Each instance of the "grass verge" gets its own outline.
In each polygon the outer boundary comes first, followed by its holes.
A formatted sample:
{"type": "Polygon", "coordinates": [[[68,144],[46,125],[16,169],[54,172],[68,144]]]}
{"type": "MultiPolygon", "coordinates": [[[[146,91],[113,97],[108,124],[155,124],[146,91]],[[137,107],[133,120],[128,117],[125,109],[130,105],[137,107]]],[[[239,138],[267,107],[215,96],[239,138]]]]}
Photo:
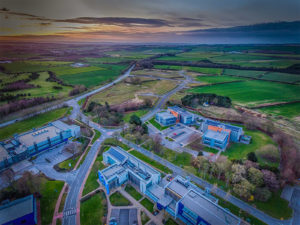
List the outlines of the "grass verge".
{"type": "Polygon", "coordinates": [[[149,212],[153,213],[151,212],[153,212],[154,203],[152,203],[149,199],[145,198],[140,202],[149,212]]]}
{"type": "Polygon", "coordinates": [[[113,206],[127,206],[131,205],[131,202],[126,198],[119,192],[116,192],[109,196],[110,201],[113,206]]]}
{"type": "Polygon", "coordinates": [[[138,201],[143,197],[135,188],[128,184],[127,184],[125,188],[125,191],[129,193],[132,197],[138,201]]]}

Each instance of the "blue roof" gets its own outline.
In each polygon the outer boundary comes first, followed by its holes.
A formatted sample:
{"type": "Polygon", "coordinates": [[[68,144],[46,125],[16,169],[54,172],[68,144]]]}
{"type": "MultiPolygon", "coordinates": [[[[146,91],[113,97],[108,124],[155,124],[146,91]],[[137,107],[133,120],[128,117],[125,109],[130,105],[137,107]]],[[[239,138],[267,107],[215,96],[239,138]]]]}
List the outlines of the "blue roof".
{"type": "Polygon", "coordinates": [[[222,125],[225,126],[226,129],[230,129],[232,131],[238,132],[243,129],[241,128],[243,127],[240,127],[236,126],[223,123],[217,121],[211,120],[207,119],[209,120],[206,120],[206,124],[214,126],[218,126],[222,125]]]}
{"type": "Polygon", "coordinates": [[[33,195],[29,195],[29,196],[13,201],[0,207],[0,224],[4,224],[12,221],[16,219],[20,218],[24,216],[32,213],[35,212],[35,202],[34,204],[35,199],[34,199],[33,195]]]}
{"type": "Polygon", "coordinates": [[[123,162],[126,157],[118,151],[116,150],[112,147],[110,147],[110,149],[108,151],[109,154],[111,155],[120,162],[123,162]]]}

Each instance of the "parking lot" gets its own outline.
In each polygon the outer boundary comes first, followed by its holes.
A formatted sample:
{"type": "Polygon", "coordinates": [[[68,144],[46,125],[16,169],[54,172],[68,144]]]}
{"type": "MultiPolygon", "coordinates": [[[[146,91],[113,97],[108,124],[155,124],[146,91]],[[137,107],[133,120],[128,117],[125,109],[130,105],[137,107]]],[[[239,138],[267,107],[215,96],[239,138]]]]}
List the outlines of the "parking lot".
{"type": "Polygon", "coordinates": [[[194,141],[198,135],[198,139],[201,135],[201,132],[197,130],[193,127],[189,127],[182,124],[177,124],[163,131],[163,134],[167,137],[172,139],[176,142],[180,144],[181,146],[185,146],[194,141]]]}

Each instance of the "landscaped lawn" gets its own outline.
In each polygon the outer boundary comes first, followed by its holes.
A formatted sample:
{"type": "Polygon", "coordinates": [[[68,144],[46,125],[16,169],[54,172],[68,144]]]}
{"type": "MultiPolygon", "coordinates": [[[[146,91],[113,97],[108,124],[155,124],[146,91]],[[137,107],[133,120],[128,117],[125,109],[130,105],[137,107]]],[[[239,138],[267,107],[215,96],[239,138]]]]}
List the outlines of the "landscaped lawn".
{"type": "MultiPolygon", "coordinates": [[[[244,128],[245,134],[249,135],[253,138],[252,139],[251,143],[248,145],[240,143],[232,143],[231,141],[230,145],[222,154],[226,156],[230,159],[246,159],[249,152],[254,152],[259,149],[266,145],[271,144],[275,145],[275,144],[271,138],[267,135],[259,131],[254,131],[248,130],[244,128]]],[[[266,161],[264,161],[258,157],[258,162],[261,164],[269,164],[269,165],[278,167],[278,163],[269,163],[266,161]]]]}
{"type": "Polygon", "coordinates": [[[143,161],[156,168],[159,169],[159,170],[169,174],[173,172],[167,167],[161,164],[139,152],[135,150],[128,152],[143,161]]]}
{"type": "Polygon", "coordinates": [[[254,202],[257,208],[265,212],[273,217],[280,219],[288,219],[292,217],[293,211],[289,206],[289,202],[287,200],[283,199],[280,197],[281,193],[281,191],[277,191],[279,192],[272,192],[272,196],[267,202],[255,201],[254,202]]]}
{"type": "Polygon", "coordinates": [[[157,122],[156,121],[154,117],[148,121],[150,122],[150,123],[159,130],[164,130],[170,127],[171,126],[162,126],[157,122]]]}
{"type": "Polygon", "coordinates": [[[7,126],[0,129],[0,140],[3,140],[17,133],[19,134],[29,130],[43,126],[54,120],[56,120],[64,116],[68,112],[70,108],[66,107],[62,107],[64,108],[61,108],[44,113],[35,116],[13,124],[7,126]]]}
{"type": "Polygon", "coordinates": [[[64,184],[64,182],[62,181],[52,181],[48,180],[45,178],[42,183],[41,185],[40,192],[42,196],[40,202],[41,216],[42,224],[45,225],[51,224],[54,213],[56,202],[64,184]]]}
{"type": "Polygon", "coordinates": [[[129,184],[127,184],[125,190],[127,192],[135,199],[138,201],[139,200],[143,197],[142,194],[141,194],[133,187],[129,184]]]}
{"type": "Polygon", "coordinates": [[[134,115],[135,115],[141,118],[143,116],[149,112],[149,110],[145,109],[140,109],[142,110],[133,111],[135,112],[126,113],[123,118],[123,121],[127,123],[129,122],[131,116],[134,115]]]}
{"type": "Polygon", "coordinates": [[[172,218],[168,218],[168,219],[165,224],[166,225],[178,225],[172,218]]]}
{"type": "Polygon", "coordinates": [[[95,144],[94,143],[97,139],[101,137],[101,132],[99,132],[99,131],[95,129],[94,132],[95,130],[95,135],[91,143],[91,144],[95,144]]]}
{"type": "Polygon", "coordinates": [[[145,198],[140,202],[149,212],[153,213],[151,212],[153,212],[154,203],[152,203],[149,199],[145,198]]]}
{"type": "Polygon", "coordinates": [[[93,167],[91,171],[90,172],[85,184],[82,195],[83,196],[96,189],[99,187],[99,183],[97,182],[98,176],[97,172],[93,172],[96,171],[101,170],[105,168],[105,167],[102,162],[103,161],[103,157],[102,154],[96,158],[95,162],[99,162],[97,168],[93,168],[97,166],[95,164],[94,162],[93,167]]]}
{"type": "Polygon", "coordinates": [[[144,211],[141,211],[141,216],[140,214],[141,218],[142,225],[145,225],[150,219],[144,211]]]}
{"type": "Polygon", "coordinates": [[[212,84],[226,82],[238,81],[245,80],[245,78],[235,77],[223,75],[218,75],[220,76],[197,76],[197,80],[208,84],[212,84]]]}
{"type": "Polygon", "coordinates": [[[100,225],[105,224],[102,219],[107,213],[107,204],[105,196],[106,195],[102,192],[101,192],[94,195],[89,199],[83,202],[81,202],[80,207],[80,223],[83,225],[94,225],[98,224],[100,225]]]}
{"type": "Polygon", "coordinates": [[[62,212],[63,211],[65,202],[68,192],[64,192],[60,203],[59,210],[58,212],[62,212]]]}
{"type": "Polygon", "coordinates": [[[119,192],[116,192],[109,196],[110,201],[113,206],[127,206],[131,205],[131,202],[126,198],[119,192]]]}
{"type": "Polygon", "coordinates": [[[231,83],[227,83],[218,85],[199,87],[193,88],[189,90],[189,92],[198,93],[213,93],[222,96],[226,96],[231,98],[233,102],[243,105],[249,106],[253,106],[264,103],[269,103],[281,101],[286,101],[299,100],[300,86],[298,85],[294,85],[277,83],[265,81],[253,80],[239,82],[231,83]]]}

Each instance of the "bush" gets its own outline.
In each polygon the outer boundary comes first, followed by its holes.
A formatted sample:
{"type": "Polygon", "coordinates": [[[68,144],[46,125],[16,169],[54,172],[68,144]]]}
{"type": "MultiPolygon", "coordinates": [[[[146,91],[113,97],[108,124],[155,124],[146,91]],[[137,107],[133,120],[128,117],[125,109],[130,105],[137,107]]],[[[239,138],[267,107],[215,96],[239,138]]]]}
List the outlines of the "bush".
{"type": "Polygon", "coordinates": [[[247,155],[247,159],[253,162],[257,162],[258,160],[255,153],[253,152],[249,152],[247,155]]]}
{"type": "Polygon", "coordinates": [[[182,104],[186,106],[189,106],[195,108],[199,105],[203,105],[204,103],[208,103],[208,104],[227,108],[231,107],[231,100],[229,97],[223,96],[219,96],[215,94],[205,93],[200,93],[198,94],[191,94],[187,95],[181,99],[182,104]]]}
{"type": "Polygon", "coordinates": [[[269,188],[264,187],[262,188],[256,188],[254,192],[254,196],[256,200],[264,202],[268,201],[271,198],[272,194],[268,189],[269,188]]]}
{"type": "Polygon", "coordinates": [[[274,163],[279,162],[280,158],[280,154],[279,151],[276,146],[270,144],[261,148],[256,151],[257,155],[266,160],[274,163]]]}

